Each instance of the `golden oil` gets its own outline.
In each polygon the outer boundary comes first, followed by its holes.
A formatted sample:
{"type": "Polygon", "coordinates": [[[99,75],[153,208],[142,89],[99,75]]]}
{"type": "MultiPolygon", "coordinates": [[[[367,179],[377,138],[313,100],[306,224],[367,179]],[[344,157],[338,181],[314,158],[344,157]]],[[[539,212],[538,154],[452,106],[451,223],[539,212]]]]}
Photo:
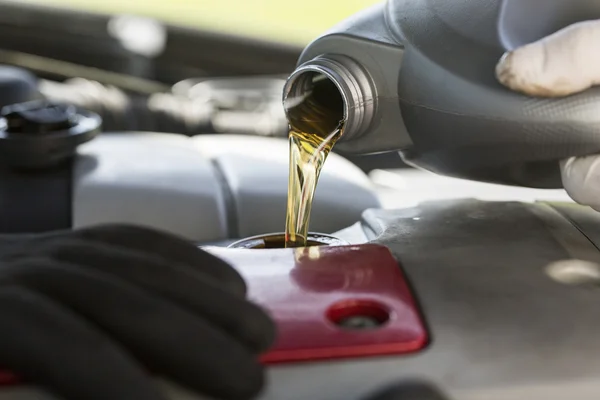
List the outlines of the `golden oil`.
{"type": "Polygon", "coordinates": [[[310,76],[305,88],[299,96],[289,96],[284,103],[290,127],[289,134],[289,166],[288,195],[286,216],[285,247],[297,247],[306,246],[309,229],[310,215],[316,188],[321,170],[329,153],[343,132],[345,119],[342,99],[335,85],[325,76],[321,74],[315,73],[310,76]]]}

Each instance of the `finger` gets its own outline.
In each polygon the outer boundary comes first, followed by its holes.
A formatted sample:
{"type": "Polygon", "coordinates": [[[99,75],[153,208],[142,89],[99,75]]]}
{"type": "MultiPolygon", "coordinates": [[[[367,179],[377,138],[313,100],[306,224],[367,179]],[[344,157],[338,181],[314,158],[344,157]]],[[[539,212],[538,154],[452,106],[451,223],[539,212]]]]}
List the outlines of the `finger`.
{"type": "Polygon", "coordinates": [[[553,97],[564,96],[580,92],[592,86],[600,83],[600,21],[585,21],[570,26],[540,40],[526,45],[505,54],[497,65],[496,70],[497,79],[504,85],[513,90],[532,96],[553,97]]]}
{"type": "Polygon", "coordinates": [[[257,393],[263,385],[263,370],[255,358],[239,343],[228,335],[170,302],[151,296],[145,291],[107,276],[63,263],[43,263],[31,260],[11,266],[11,274],[17,282],[39,291],[85,316],[117,339],[139,360],[152,371],[163,374],[184,385],[203,393],[225,399],[246,399],[257,393]]]}
{"type": "Polygon", "coordinates": [[[54,245],[47,251],[54,259],[92,268],[99,271],[113,275],[169,299],[212,322],[246,345],[253,351],[257,353],[264,351],[272,344],[275,334],[274,324],[265,312],[242,297],[233,295],[222,288],[220,282],[201,274],[190,273],[189,269],[181,265],[167,262],[160,258],[149,256],[138,252],[100,244],[91,245],[76,241],[64,241],[61,246],[54,245]]]}
{"type": "Polygon", "coordinates": [[[561,171],[563,186],[571,198],[580,204],[589,206],[600,212],[600,155],[593,155],[582,157],[573,157],[561,162],[561,171]]]}
{"type": "Polygon", "coordinates": [[[73,234],[78,237],[138,251],[160,257],[168,261],[190,266],[194,270],[200,273],[209,275],[220,281],[225,287],[229,287],[237,293],[246,294],[246,285],[240,274],[225,261],[207,252],[200,249],[195,245],[184,239],[171,234],[154,230],[149,228],[127,225],[114,225],[102,225],[78,230],[73,234]]]}
{"type": "Polygon", "coordinates": [[[0,332],[0,364],[26,380],[45,387],[59,396],[68,400],[84,399],[89,400],[129,400],[134,399],[165,400],[158,390],[133,359],[75,314],[42,295],[17,286],[2,286],[0,290],[0,318],[2,325],[0,332]]]}

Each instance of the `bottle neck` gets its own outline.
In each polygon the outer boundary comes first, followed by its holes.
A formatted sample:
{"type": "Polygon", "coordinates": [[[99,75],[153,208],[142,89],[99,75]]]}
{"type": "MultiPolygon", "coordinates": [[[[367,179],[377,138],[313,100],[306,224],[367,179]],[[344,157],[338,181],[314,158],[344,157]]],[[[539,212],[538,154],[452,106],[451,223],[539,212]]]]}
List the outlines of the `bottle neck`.
{"type": "Polygon", "coordinates": [[[283,96],[283,101],[290,124],[293,124],[293,117],[298,118],[298,109],[293,110],[295,114],[289,112],[296,106],[299,101],[309,101],[315,106],[327,111],[327,117],[334,121],[343,122],[344,126],[343,133],[339,140],[346,140],[357,137],[367,132],[372,122],[375,111],[375,94],[370,78],[357,62],[346,56],[328,54],[317,57],[302,64],[290,75],[284,87],[283,96]]]}

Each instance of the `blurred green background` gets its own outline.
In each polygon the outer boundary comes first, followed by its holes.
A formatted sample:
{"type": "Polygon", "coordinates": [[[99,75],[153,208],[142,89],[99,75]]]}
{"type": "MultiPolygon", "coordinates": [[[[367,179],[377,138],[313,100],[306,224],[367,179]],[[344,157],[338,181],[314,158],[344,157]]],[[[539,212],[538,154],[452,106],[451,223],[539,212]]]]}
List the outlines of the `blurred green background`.
{"type": "Polygon", "coordinates": [[[170,23],[188,26],[275,41],[303,45],[328,28],[356,12],[380,1],[371,0],[161,0],[20,0],[35,3],[106,13],[119,13],[134,14],[154,17],[170,23]]]}

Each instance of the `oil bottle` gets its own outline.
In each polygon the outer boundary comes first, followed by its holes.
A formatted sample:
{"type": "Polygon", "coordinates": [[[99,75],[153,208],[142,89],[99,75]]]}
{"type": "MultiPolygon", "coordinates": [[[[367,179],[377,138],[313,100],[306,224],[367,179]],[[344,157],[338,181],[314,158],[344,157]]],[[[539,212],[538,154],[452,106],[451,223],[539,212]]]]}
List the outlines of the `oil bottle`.
{"type": "MultiPolygon", "coordinates": [[[[600,0],[546,0],[541,8],[539,0],[388,0],[350,18],[322,35],[306,47],[284,88],[284,102],[307,95],[316,76],[331,82],[330,88],[337,90],[345,121],[335,147],[345,152],[365,154],[387,151],[399,151],[406,162],[417,167],[445,175],[481,181],[542,188],[562,188],[558,161],[565,158],[600,152],[600,115],[592,104],[598,104],[599,87],[564,99],[530,98],[510,91],[498,83],[494,73],[496,63],[506,51],[541,38],[574,22],[600,17],[600,0]]],[[[324,90],[315,101],[323,103],[335,94],[324,90]]]]}

